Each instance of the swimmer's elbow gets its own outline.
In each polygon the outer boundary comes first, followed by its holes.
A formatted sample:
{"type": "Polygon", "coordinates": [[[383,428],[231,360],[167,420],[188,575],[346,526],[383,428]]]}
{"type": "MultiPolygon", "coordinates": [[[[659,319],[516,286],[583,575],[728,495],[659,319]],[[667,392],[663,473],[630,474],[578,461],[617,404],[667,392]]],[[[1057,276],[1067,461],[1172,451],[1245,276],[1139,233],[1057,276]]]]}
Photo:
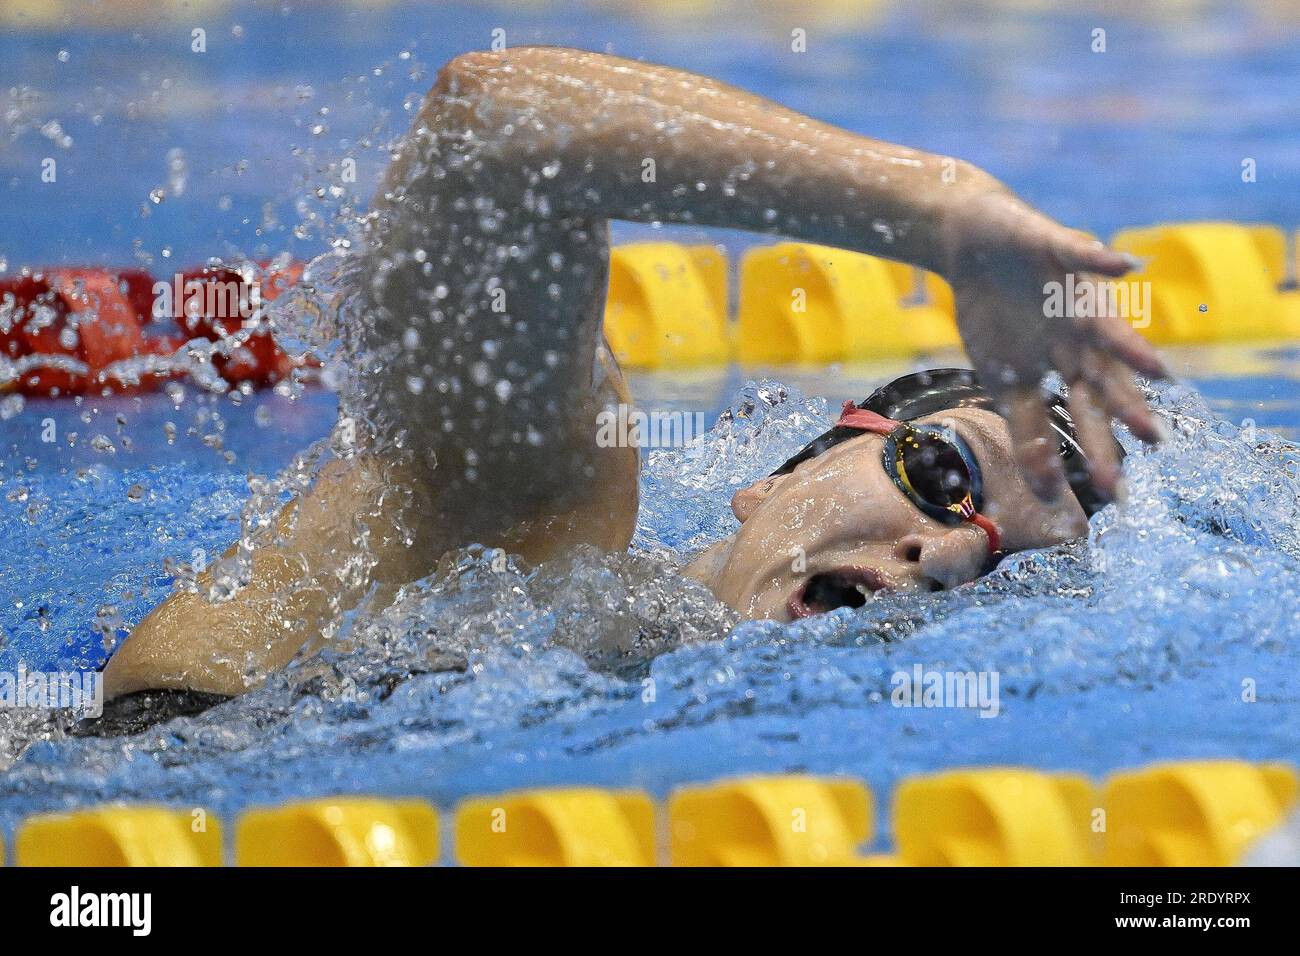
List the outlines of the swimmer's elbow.
{"type": "Polygon", "coordinates": [[[508,60],[504,52],[470,51],[452,58],[439,69],[421,112],[421,119],[426,130],[453,127],[459,132],[472,131],[487,137],[495,128],[510,122],[525,98],[520,92],[528,81],[512,63],[518,63],[514,55],[508,60]]]}
{"type": "Polygon", "coordinates": [[[530,153],[549,145],[555,134],[554,124],[535,121],[538,116],[550,116],[563,101],[562,80],[583,58],[595,55],[557,47],[517,47],[502,51],[471,51],[456,56],[442,66],[422,109],[419,125],[426,131],[451,130],[458,138],[470,133],[486,154],[509,155],[530,153]]]}
{"type": "Polygon", "coordinates": [[[474,90],[481,88],[484,80],[489,79],[502,68],[503,62],[501,53],[486,51],[471,51],[455,56],[438,70],[434,89],[455,93],[474,90]]]}
{"type": "Polygon", "coordinates": [[[497,97],[508,95],[511,90],[528,88],[537,82],[537,70],[544,70],[582,55],[581,51],[562,48],[537,46],[533,47],[516,47],[500,51],[469,51],[455,56],[439,69],[434,89],[454,95],[472,97],[486,95],[497,97]]]}

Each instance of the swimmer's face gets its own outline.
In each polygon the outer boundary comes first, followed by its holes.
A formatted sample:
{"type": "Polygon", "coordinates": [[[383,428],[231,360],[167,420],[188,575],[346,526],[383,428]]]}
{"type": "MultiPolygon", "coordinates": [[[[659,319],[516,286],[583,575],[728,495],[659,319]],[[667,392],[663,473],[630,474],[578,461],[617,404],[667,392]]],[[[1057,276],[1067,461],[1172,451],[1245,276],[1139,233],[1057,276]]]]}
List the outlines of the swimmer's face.
{"type": "MultiPolygon", "coordinates": [[[[949,590],[974,580],[988,568],[989,554],[986,534],[968,522],[949,526],[924,514],[894,483],[882,466],[884,436],[864,434],[834,446],[784,475],[762,479],[735,494],[731,505],[742,526],[731,538],[718,544],[694,563],[689,572],[709,584],[719,599],[750,618],[793,619],[796,610],[815,614],[842,606],[860,606],[880,593],[949,590]]],[[[1045,505],[1032,494],[1015,465],[1006,421],[994,413],[977,409],[953,409],[916,420],[951,428],[965,440],[979,464],[983,481],[983,513],[999,527],[1004,552],[1057,545],[1087,532],[1087,519],[1079,503],[1067,493],[1059,504],[1045,505]]]]}

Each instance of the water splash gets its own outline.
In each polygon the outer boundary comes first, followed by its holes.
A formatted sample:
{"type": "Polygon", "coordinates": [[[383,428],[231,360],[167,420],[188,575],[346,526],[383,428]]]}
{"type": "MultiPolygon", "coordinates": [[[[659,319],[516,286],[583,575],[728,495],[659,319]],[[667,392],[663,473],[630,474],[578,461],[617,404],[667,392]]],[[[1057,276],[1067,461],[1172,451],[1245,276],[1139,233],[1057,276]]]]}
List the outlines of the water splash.
{"type": "MultiPolygon", "coordinates": [[[[622,556],[583,552],[532,568],[498,552],[474,547],[447,557],[436,574],[407,586],[387,607],[365,604],[347,614],[323,653],[297,662],[252,694],[123,739],[69,739],[65,727],[2,714],[12,765],[0,794],[0,822],[7,826],[23,812],[108,799],[150,799],[233,810],[250,803],[328,792],[418,793],[444,803],[471,792],[558,782],[639,785],[661,792],[683,781],[751,771],[844,772],[864,777],[884,793],[904,774],[969,763],[1014,763],[1100,774],[1160,757],[1292,758],[1300,733],[1295,701],[1300,610],[1279,596],[1300,589],[1297,448],[1263,433],[1251,436],[1214,419],[1194,392],[1173,384],[1152,395],[1174,438],[1154,452],[1132,446],[1125,466],[1130,499],[1095,516],[1088,540],[1009,557],[992,575],[958,591],[900,596],[790,624],[742,622],[678,570],[697,546],[727,529],[727,491],[754,478],[829,424],[825,405],[771,382],[748,385],[711,432],[685,447],[654,452],[643,473],[644,508],[634,549],[622,556]],[[891,707],[895,674],[919,664],[929,669],[996,672],[1000,678],[1000,717],[986,721],[970,710],[891,707]]],[[[174,529],[173,554],[238,503],[237,481],[104,472],[82,479],[26,477],[24,502],[12,477],[4,485],[7,522],[35,503],[30,535],[62,538],[54,560],[75,563],[89,542],[75,529],[107,497],[115,535],[138,521],[115,502],[137,481],[148,483],[148,525],[174,529]]],[[[108,591],[59,614],[51,635],[66,634],[103,602],[128,624],[159,594],[135,594],[146,546],[126,540],[108,591]]],[[[9,630],[31,612],[6,610],[0,625],[9,630]]]]}

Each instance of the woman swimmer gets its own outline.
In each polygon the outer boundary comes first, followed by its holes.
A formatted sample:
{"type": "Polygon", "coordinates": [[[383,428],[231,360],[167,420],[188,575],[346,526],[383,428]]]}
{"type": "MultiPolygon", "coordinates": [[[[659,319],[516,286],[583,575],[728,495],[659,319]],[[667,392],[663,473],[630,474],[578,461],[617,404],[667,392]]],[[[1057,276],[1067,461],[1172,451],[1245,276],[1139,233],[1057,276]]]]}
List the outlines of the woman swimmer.
{"type": "Polygon", "coordinates": [[[1165,374],[1153,349],[1116,316],[1047,318],[1041,305],[1044,285],[1073,274],[1121,275],[1127,259],[1035,211],[973,165],[851,135],[724,84],[672,69],[561,48],[521,48],[459,56],[443,68],[376,195],[348,296],[342,414],[363,440],[323,469],[312,486],[285,509],[270,540],[239,552],[245,571],[235,596],[213,604],[202,593],[176,592],[145,618],[106,666],[108,697],[161,687],[238,695],[326,635],[341,611],[431,573],[443,553],[476,541],[540,561],[584,541],[609,550],[627,548],[637,516],[636,450],[597,446],[596,412],[628,397],[601,335],[610,219],[737,227],[906,261],[944,276],[955,291],[960,332],[978,376],[950,369],[901,380],[845,411],[836,427],[766,478],[734,494],[738,531],[704,551],[686,570],[746,617],[787,619],[865,601],[872,591],[952,588],[981,576],[1001,553],[1056,544],[1085,532],[1087,513],[1115,494],[1120,475],[1111,417],[1152,441],[1158,429],[1131,376],[1165,374]],[[1070,384],[1069,413],[1039,389],[1051,369],[1070,384]]]}

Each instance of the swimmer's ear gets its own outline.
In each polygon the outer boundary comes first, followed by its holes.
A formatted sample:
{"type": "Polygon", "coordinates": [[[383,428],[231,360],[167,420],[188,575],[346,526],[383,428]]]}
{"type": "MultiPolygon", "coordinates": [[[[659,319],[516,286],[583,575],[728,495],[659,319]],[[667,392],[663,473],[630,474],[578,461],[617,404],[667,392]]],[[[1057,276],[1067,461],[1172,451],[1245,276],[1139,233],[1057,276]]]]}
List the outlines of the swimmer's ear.
{"type": "Polygon", "coordinates": [[[758,506],[772,494],[788,476],[784,475],[763,478],[744,488],[738,490],[733,496],[731,503],[733,513],[742,524],[756,510],[758,506]]]}

